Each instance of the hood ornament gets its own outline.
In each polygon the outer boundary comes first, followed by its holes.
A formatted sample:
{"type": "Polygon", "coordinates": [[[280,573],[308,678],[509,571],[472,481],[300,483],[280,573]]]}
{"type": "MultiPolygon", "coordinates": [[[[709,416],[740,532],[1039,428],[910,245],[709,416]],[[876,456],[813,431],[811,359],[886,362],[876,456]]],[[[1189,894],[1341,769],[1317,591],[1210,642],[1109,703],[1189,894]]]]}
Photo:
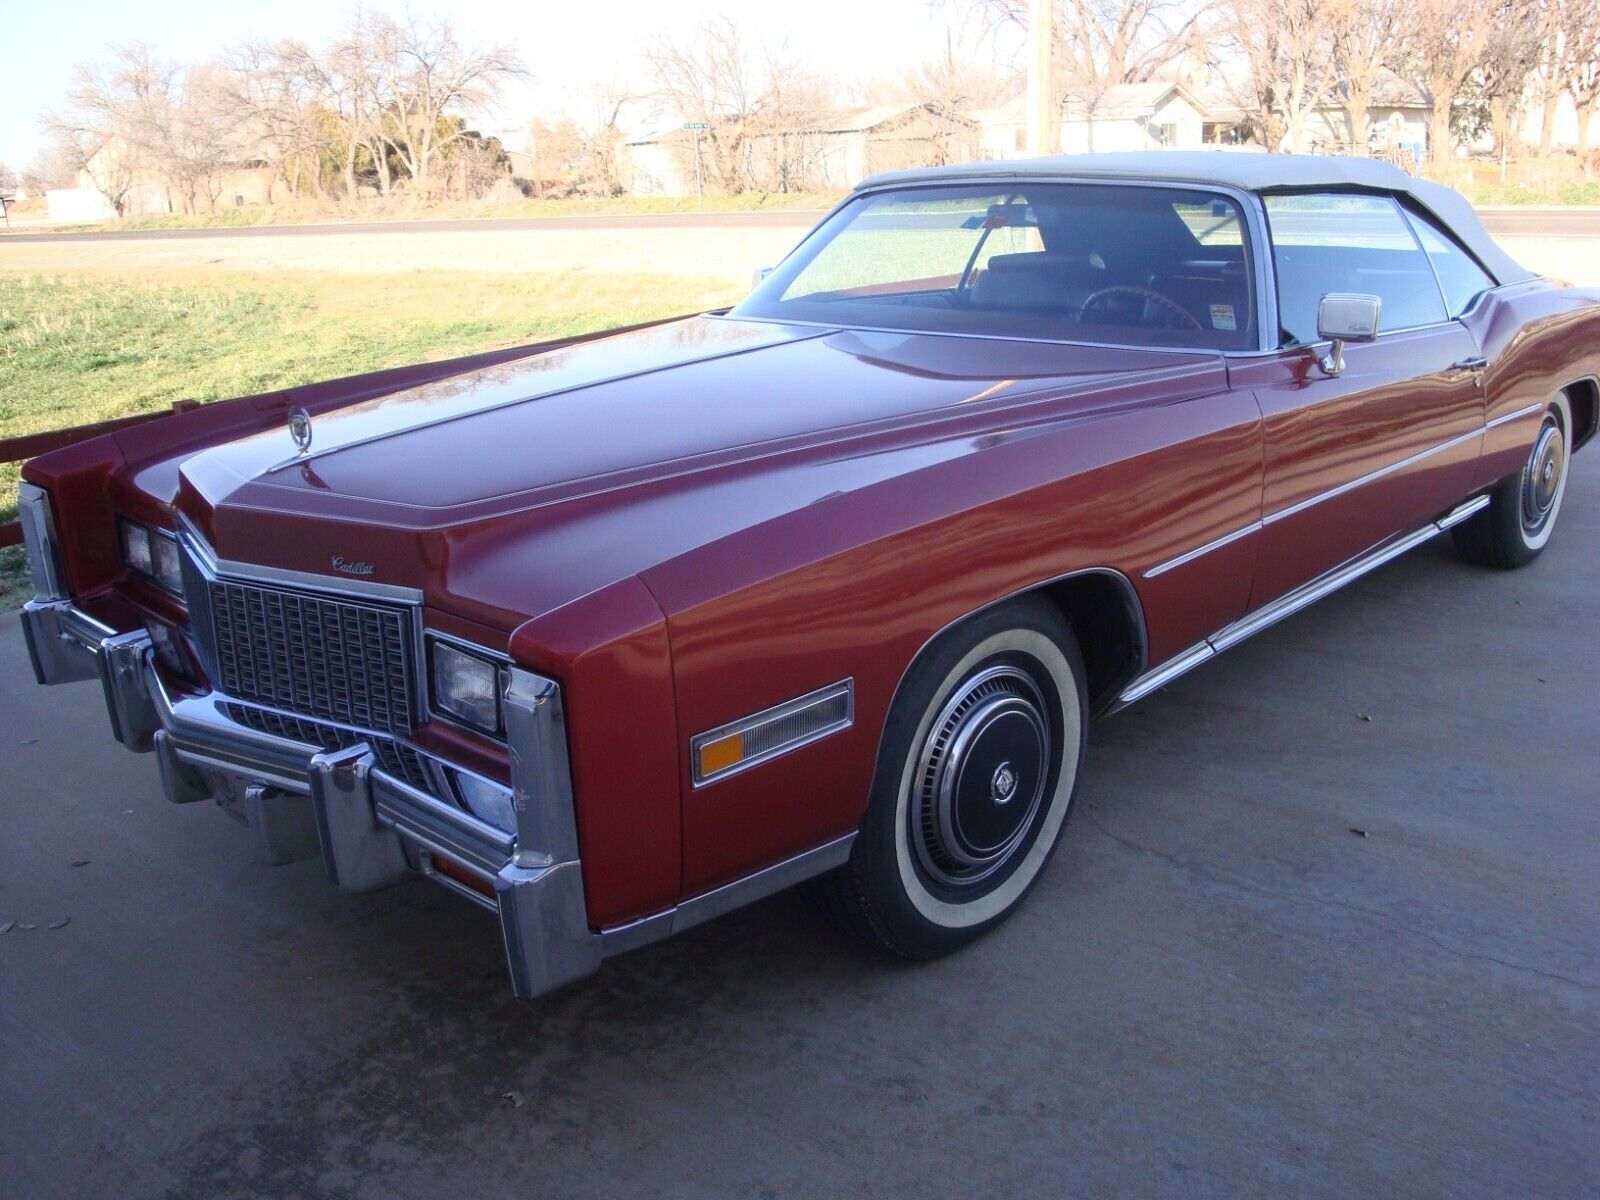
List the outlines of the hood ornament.
{"type": "Polygon", "coordinates": [[[309,452],[313,435],[310,413],[303,407],[292,410],[288,416],[289,431],[299,455],[303,456],[309,452]]]}

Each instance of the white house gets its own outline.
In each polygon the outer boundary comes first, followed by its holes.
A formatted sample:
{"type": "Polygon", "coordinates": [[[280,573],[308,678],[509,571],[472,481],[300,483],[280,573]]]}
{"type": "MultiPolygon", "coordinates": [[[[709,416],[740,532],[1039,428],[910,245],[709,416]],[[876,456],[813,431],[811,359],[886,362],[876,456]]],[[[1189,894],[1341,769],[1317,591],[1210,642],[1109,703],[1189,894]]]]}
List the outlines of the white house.
{"type": "MultiPolygon", "coordinates": [[[[979,156],[979,126],[972,118],[947,111],[932,103],[904,103],[841,109],[823,115],[803,127],[750,134],[742,142],[743,168],[752,186],[773,190],[844,191],[864,177],[881,170],[970,160],[979,156]]],[[[634,195],[692,195],[695,191],[696,140],[710,135],[676,125],[631,139],[623,144],[628,188],[634,195]]],[[[708,147],[701,141],[702,171],[710,160],[708,147]]]]}
{"type": "MultiPolygon", "coordinates": [[[[1367,115],[1367,148],[1370,153],[1388,156],[1397,151],[1408,153],[1413,164],[1425,158],[1431,104],[1424,93],[1413,84],[1393,72],[1384,71],[1374,84],[1367,115]]],[[[1354,137],[1343,95],[1336,94],[1325,98],[1308,114],[1303,131],[1303,151],[1313,153],[1352,153],[1354,137]]],[[[1225,86],[1217,86],[1200,93],[1206,112],[1204,135],[1206,143],[1223,144],[1242,142],[1249,136],[1252,112],[1242,104],[1237,92],[1225,86]]]]}
{"type": "MultiPolygon", "coordinates": [[[[1184,85],[1170,80],[1095,88],[1074,87],[1062,95],[1059,149],[1065,153],[1101,152],[1169,148],[1189,149],[1203,147],[1206,112],[1200,100],[1184,85]]],[[[1025,94],[1004,105],[971,114],[981,127],[984,158],[1007,159],[1031,156],[1038,151],[1029,145],[1025,94]]]]}

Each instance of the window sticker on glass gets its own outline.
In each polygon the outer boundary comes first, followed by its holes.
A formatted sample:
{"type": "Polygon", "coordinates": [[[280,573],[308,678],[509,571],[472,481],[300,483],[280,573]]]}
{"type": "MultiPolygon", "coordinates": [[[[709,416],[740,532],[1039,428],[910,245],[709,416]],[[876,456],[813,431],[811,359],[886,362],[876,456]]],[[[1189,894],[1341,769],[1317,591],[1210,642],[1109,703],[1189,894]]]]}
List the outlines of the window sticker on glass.
{"type": "Polygon", "coordinates": [[[1211,304],[1210,309],[1211,326],[1216,330],[1235,331],[1237,327],[1233,306],[1224,304],[1211,304]]]}

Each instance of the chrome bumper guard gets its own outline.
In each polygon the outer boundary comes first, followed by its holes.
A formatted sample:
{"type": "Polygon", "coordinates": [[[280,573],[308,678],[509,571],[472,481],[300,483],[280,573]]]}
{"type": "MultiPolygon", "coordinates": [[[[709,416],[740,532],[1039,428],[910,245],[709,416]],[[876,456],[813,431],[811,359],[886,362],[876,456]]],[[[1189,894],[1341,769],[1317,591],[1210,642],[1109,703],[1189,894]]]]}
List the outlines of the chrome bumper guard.
{"type": "Polygon", "coordinates": [[[306,838],[295,831],[309,797],[316,842],[330,881],[350,891],[379,889],[421,872],[498,913],[514,992],[520,998],[536,997],[599,968],[603,940],[588,924],[577,838],[560,689],[550,680],[515,667],[504,697],[517,832],[512,835],[382,770],[365,742],[333,751],[238,724],[224,713],[219,696],[170,697],[155,671],[150,637],[141,631],[119,635],[65,600],[38,599],[24,606],[21,618],[35,674],[41,684],[100,678],[114,734],[132,750],[155,752],[167,798],[182,803],[210,798],[225,788],[234,796],[238,813],[254,830],[269,861],[286,861],[306,838]],[[433,869],[435,853],[492,886],[492,898],[433,869]]]}

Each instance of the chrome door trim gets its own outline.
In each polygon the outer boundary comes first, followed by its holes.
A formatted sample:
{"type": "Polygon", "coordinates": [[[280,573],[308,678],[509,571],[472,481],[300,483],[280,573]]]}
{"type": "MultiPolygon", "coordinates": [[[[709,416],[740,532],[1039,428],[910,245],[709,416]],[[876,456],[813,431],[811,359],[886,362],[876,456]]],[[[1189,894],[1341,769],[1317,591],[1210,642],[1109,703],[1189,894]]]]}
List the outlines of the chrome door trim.
{"type": "Polygon", "coordinates": [[[1488,429],[1537,411],[1542,405],[1536,404],[1498,418],[1481,428],[1472,430],[1429,448],[1388,464],[1357,478],[1278,510],[1222,536],[1144,570],[1141,578],[1152,579],[1261,530],[1265,527],[1352,491],[1481,436],[1488,429]]]}
{"type": "Polygon", "coordinates": [[[1187,563],[1259,531],[1263,526],[1262,520],[1255,520],[1242,527],[1173,558],[1146,569],[1141,576],[1146,579],[1155,578],[1187,563]]]}
{"type": "Polygon", "coordinates": [[[1127,706],[1166,685],[1225,650],[1284,619],[1474,515],[1490,503],[1489,495],[1479,495],[1461,504],[1442,517],[1409,534],[1379,546],[1228,625],[1158,667],[1139,676],[1122,691],[1111,711],[1127,706]]]}
{"type": "Polygon", "coordinates": [[[1505,414],[1489,420],[1486,424],[1485,429],[1492,429],[1540,411],[1545,407],[1545,402],[1540,401],[1527,405],[1513,412],[1505,414]]]}
{"type": "Polygon", "coordinates": [[[1357,478],[1278,510],[1262,518],[1262,525],[1270,525],[1381,479],[1389,475],[1483,435],[1485,426],[1479,427],[1429,448],[1388,464],[1357,478]]]}

